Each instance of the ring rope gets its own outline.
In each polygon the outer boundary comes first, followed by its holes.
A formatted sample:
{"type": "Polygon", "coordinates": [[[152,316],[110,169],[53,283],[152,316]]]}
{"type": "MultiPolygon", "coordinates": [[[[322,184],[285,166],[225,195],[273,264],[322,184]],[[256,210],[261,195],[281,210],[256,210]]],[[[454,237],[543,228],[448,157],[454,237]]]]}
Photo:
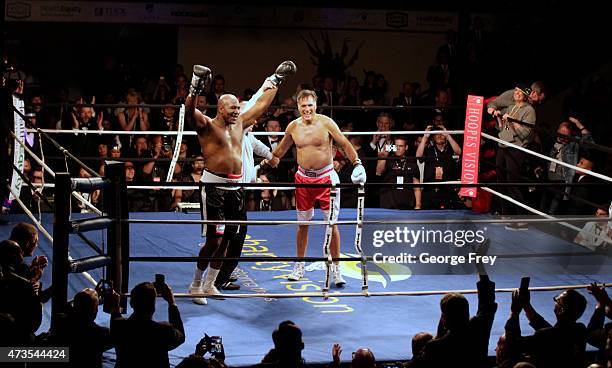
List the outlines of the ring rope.
{"type": "MultiPolygon", "coordinates": [[[[25,145],[25,143],[18,138],[16,136],[12,131],[8,131],[12,136],[30,155],[39,165],[55,179],[55,172],[43,161],[25,145]]],[[[79,193],[72,191],[72,195],[75,197],[98,215],[103,215],[103,213],[92,204],[79,194],[79,193]]],[[[49,187],[54,187],[55,184],[44,184],[33,184],[34,186],[49,187]]],[[[42,154],[42,147],[41,152],[42,154]]],[[[44,175],[43,178],[44,181],[44,175]]]]}
{"type": "Polygon", "coordinates": [[[512,147],[522,151],[533,155],[537,157],[572,169],[580,171],[604,180],[612,183],[612,178],[608,176],[589,170],[581,168],[547,156],[533,151],[517,145],[502,140],[498,138],[485,133],[480,133],[484,137],[493,140],[504,145],[512,147]]]}
{"type": "MultiPolygon", "coordinates": [[[[138,131],[136,134],[134,131],[114,130],[99,130],[95,131],[91,130],[87,130],[73,129],[74,130],[64,129],[59,130],[51,129],[27,129],[28,132],[36,132],[40,131],[45,133],[58,134],[74,134],[79,135],[83,134],[114,135],[179,135],[179,131],[138,131]]],[[[408,131],[383,131],[349,132],[342,132],[343,134],[348,136],[369,135],[413,135],[436,134],[454,134],[459,135],[464,134],[464,130],[434,130],[430,131],[420,130],[419,131],[412,130],[408,131]]],[[[250,133],[255,136],[283,136],[285,132],[271,132],[260,131],[250,133]]],[[[197,132],[193,131],[183,131],[183,135],[197,136],[197,132]]]]}
{"type": "MultiPolygon", "coordinates": [[[[508,201],[533,213],[537,214],[546,218],[550,220],[560,220],[559,224],[566,227],[579,232],[584,232],[584,230],[580,228],[566,222],[565,223],[566,219],[558,219],[545,213],[532,208],[508,196],[493,190],[489,188],[483,187],[483,189],[502,198],[503,199],[508,201]]],[[[593,236],[598,239],[605,241],[607,243],[612,244],[612,239],[590,232],[585,232],[588,234],[593,236]]],[[[607,217],[605,221],[610,221],[607,217]]]]}
{"type": "MultiPolygon", "coordinates": [[[[293,294],[273,293],[260,294],[256,293],[248,294],[224,294],[218,295],[182,293],[175,293],[173,297],[180,298],[207,297],[212,298],[219,297],[230,299],[258,298],[277,299],[286,298],[325,297],[322,293],[311,292],[307,293],[297,293],[293,294]]],[[[370,292],[367,296],[379,296],[383,297],[390,296],[423,296],[444,295],[450,293],[473,294],[477,294],[479,290],[471,289],[465,290],[446,290],[424,291],[383,292],[370,292]]],[[[583,289],[591,285],[582,284],[580,285],[564,285],[540,287],[530,287],[528,291],[537,292],[558,291],[572,289],[583,289]]],[[[362,293],[352,292],[339,292],[328,294],[332,297],[362,297],[366,296],[362,293]]],[[[500,288],[495,290],[496,293],[513,293],[518,288],[500,288]]],[[[603,283],[604,288],[612,285],[611,283],[603,283]]],[[[130,297],[130,294],[123,294],[122,296],[130,297]]]]}
{"type": "Polygon", "coordinates": [[[170,182],[173,178],[175,167],[179,157],[180,151],[180,147],[183,137],[184,130],[185,110],[185,105],[182,103],[179,111],[178,130],[174,148],[172,160],[169,167],[166,178],[166,182],[170,182]]]}
{"type": "MultiPolygon", "coordinates": [[[[541,214],[550,218],[537,218],[491,219],[417,219],[395,220],[391,219],[379,220],[365,220],[361,223],[365,225],[393,225],[397,224],[410,225],[443,224],[487,224],[510,223],[517,223],[522,222],[535,223],[544,222],[542,223],[572,221],[584,221],[609,222],[609,218],[597,217],[579,217],[557,218],[545,214],[541,214]]],[[[219,220],[167,220],[159,219],[155,220],[149,219],[124,219],[123,221],[128,223],[145,224],[156,224],[197,225],[208,224],[245,225],[329,225],[328,221],[321,220],[317,221],[283,220],[227,220],[223,221],[219,220]]],[[[357,224],[357,220],[343,220],[333,222],[337,225],[353,225],[357,224]]],[[[500,197],[505,196],[499,193],[500,197]]]]}

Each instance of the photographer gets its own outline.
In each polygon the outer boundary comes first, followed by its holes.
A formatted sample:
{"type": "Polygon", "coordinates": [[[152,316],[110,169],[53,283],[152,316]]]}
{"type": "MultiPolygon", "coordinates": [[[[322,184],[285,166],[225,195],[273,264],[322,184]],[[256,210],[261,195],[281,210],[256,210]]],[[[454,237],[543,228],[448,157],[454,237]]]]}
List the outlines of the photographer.
{"type": "Polygon", "coordinates": [[[111,337],[116,347],[117,359],[116,368],[127,367],[145,367],[150,368],[159,367],[169,368],[168,351],[175,349],[185,341],[185,334],[182,320],[171,289],[165,282],[154,284],[150,282],[146,282],[136,285],[130,292],[130,304],[133,310],[132,315],[126,319],[120,315],[119,295],[115,293],[111,294],[106,301],[109,305],[112,315],[110,326],[111,337]],[[158,322],[153,320],[155,309],[156,297],[158,293],[168,304],[168,314],[169,322],[158,322]]]}
{"type": "MultiPolygon", "coordinates": [[[[423,137],[416,151],[416,156],[420,162],[424,162],[423,182],[438,182],[456,180],[459,176],[459,166],[458,162],[455,158],[463,153],[461,148],[451,135],[447,133],[441,134],[436,134],[430,140],[430,134],[426,133],[423,137]]],[[[427,209],[453,208],[456,201],[457,203],[457,194],[451,189],[441,187],[425,186],[423,190],[423,206],[427,209]]],[[[442,125],[428,125],[425,131],[431,131],[432,129],[446,131],[446,128],[442,125]]]]}
{"type": "Polygon", "coordinates": [[[177,366],[177,368],[225,368],[226,366],[224,362],[225,356],[223,345],[221,342],[221,338],[217,336],[210,337],[207,335],[200,340],[196,346],[195,353],[183,359],[177,366]],[[212,355],[208,360],[204,356],[208,352],[212,355]]]}

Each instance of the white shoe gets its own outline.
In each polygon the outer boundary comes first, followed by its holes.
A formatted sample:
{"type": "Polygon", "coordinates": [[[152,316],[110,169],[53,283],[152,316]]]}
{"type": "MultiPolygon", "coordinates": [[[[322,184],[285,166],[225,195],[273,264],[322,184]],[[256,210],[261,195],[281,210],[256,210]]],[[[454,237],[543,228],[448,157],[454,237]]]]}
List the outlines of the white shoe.
{"type": "Polygon", "coordinates": [[[304,275],[305,270],[304,272],[305,263],[303,262],[295,262],[293,271],[291,273],[287,278],[290,281],[299,281],[304,275]]]}
{"type": "MultiPolygon", "coordinates": [[[[193,282],[190,286],[189,289],[189,293],[192,294],[204,294],[203,289],[201,283],[202,282],[197,283],[193,282]],[[199,283],[199,286],[195,286],[198,285],[199,283]]],[[[203,297],[195,297],[193,298],[192,299],[193,303],[200,305],[207,305],[207,299],[203,297]]]]}
{"type": "Polygon", "coordinates": [[[340,265],[334,264],[332,266],[332,270],[334,285],[339,288],[345,285],[346,283],[345,279],[342,276],[340,269],[340,265]]]}
{"type": "Polygon", "coordinates": [[[220,296],[223,294],[213,285],[207,285],[205,284],[202,289],[202,290],[204,294],[208,294],[215,299],[222,300],[225,298],[219,297],[216,296],[220,296]]]}

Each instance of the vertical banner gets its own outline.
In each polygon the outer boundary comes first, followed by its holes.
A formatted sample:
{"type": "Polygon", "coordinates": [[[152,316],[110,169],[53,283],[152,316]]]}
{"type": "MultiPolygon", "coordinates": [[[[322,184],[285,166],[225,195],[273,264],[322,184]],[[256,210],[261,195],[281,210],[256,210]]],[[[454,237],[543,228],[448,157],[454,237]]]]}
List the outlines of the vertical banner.
{"type": "MultiPolygon", "coordinates": [[[[15,138],[13,146],[13,162],[16,168],[12,170],[11,188],[13,192],[19,194],[21,190],[22,183],[22,179],[16,171],[17,169],[23,173],[25,154],[24,147],[15,138]]],[[[25,127],[25,122],[19,114],[14,110],[14,131],[15,137],[25,140],[24,138],[26,134],[25,127]]],[[[12,96],[12,104],[20,113],[25,115],[24,103],[23,99],[14,94],[12,96]]],[[[15,198],[12,192],[9,195],[9,205],[15,198]]]]}
{"type": "MultiPolygon", "coordinates": [[[[464,129],[464,136],[462,162],[461,184],[478,184],[479,162],[479,156],[482,120],[484,100],[483,96],[477,96],[467,95],[466,114],[464,129]]],[[[462,187],[459,192],[459,196],[476,197],[477,191],[475,187],[462,187]]]]}

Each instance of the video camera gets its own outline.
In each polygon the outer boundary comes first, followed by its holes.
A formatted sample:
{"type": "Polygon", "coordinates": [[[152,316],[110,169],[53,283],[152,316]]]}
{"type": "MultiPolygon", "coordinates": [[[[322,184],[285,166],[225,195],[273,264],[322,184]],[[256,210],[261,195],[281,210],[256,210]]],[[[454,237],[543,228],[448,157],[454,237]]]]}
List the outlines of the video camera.
{"type": "Polygon", "coordinates": [[[110,314],[110,307],[106,301],[109,296],[113,294],[113,286],[112,281],[104,279],[100,279],[95,288],[96,292],[98,293],[99,299],[99,304],[103,305],[103,311],[110,314]]]}

